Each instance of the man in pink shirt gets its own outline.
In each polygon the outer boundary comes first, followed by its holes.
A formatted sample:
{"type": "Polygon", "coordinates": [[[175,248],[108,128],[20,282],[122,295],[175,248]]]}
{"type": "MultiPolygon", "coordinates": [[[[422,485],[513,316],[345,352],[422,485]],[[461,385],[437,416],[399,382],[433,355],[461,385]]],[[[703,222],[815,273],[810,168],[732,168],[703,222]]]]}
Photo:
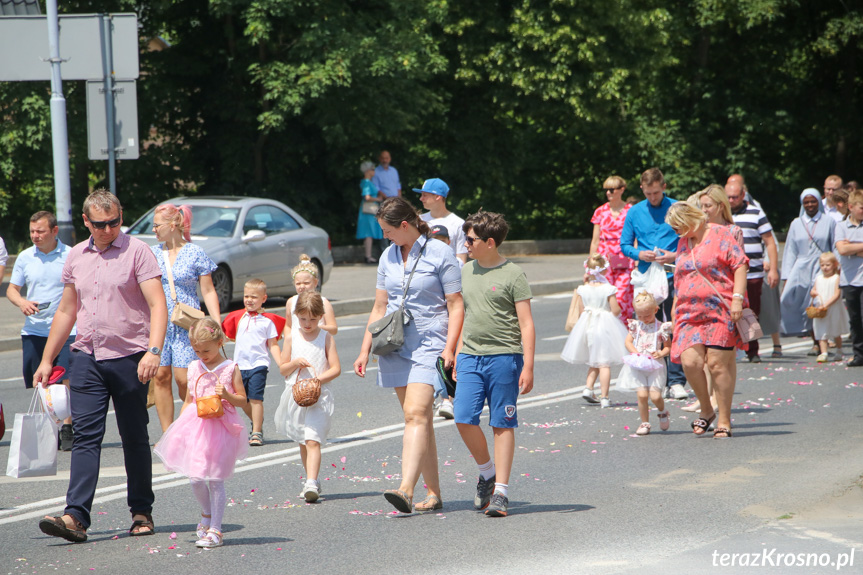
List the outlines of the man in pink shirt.
{"type": "Polygon", "coordinates": [[[127,500],[134,520],[129,532],[132,536],[153,535],[152,507],[154,496],[152,488],[152,459],[147,428],[149,420],[146,407],[147,383],[157,372],[168,319],[160,269],[153,253],[144,242],[121,233],[122,207],[116,197],[103,189],[89,194],[83,205],[83,219],[92,236],[71,249],[62,272],[63,294],[50,331],[41,362],[34,376],[34,384],[46,385],[51,375],[52,363],[77,321],[77,336],[72,348],[70,365],[71,403],[75,434],[72,448],[70,477],[65,511],[63,517],[44,517],[38,525],[44,533],[74,542],[86,541],[91,509],[98,479],[101,445],[104,436],[109,400],[113,402],[123,447],[127,479],[127,500]]]}

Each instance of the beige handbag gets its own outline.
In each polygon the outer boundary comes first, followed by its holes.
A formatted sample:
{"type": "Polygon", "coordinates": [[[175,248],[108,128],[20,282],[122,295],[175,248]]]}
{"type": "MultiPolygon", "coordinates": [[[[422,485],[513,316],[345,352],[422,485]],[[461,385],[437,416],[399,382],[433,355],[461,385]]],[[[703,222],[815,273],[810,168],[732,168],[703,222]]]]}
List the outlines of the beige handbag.
{"type": "Polygon", "coordinates": [[[577,322],[578,318],[577,307],[577,301],[578,297],[577,290],[574,290],[571,302],[565,323],[565,332],[571,332],[571,331],[577,322]]]}
{"type": "Polygon", "coordinates": [[[170,319],[173,324],[188,331],[194,322],[205,317],[204,312],[198,309],[178,301],[177,299],[172,272],[172,268],[169,258],[163,256],[166,270],[171,292],[171,298],[174,303],[174,307],[170,319]]]}

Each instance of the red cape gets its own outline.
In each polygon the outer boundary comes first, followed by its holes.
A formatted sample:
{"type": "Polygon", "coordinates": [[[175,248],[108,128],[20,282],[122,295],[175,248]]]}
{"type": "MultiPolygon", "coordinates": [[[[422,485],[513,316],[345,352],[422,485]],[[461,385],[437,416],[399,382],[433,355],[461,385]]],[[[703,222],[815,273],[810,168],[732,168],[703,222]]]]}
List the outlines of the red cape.
{"type": "MultiPolygon", "coordinates": [[[[236,338],[238,325],[241,319],[246,313],[246,309],[241,309],[229,313],[222,322],[221,327],[226,337],[231,340],[235,340],[236,338]]],[[[278,335],[277,340],[282,337],[286,323],[286,319],[282,316],[267,312],[260,312],[260,315],[269,319],[274,323],[278,335]]]]}

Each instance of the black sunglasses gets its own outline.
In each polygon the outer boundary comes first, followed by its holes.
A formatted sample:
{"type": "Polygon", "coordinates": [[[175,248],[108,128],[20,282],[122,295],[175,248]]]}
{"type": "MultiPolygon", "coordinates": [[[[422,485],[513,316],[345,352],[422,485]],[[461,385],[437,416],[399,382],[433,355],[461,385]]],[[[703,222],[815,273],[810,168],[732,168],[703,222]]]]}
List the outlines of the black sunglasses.
{"type": "Polygon", "coordinates": [[[480,241],[488,241],[478,237],[467,236],[467,234],[465,237],[467,244],[472,246],[473,245],[475,241],[479,240],[480,241]]]}
{"type": "Polygon", "coordinates": [[[106,226],[111,228],[115,228],[119,226],[122,220],[122,216],[118,216],[117,218],[111,220],[105,221],[99,221],[89,220],[90,224],[95,228],[101,230],[106,228],[106,226]]]}

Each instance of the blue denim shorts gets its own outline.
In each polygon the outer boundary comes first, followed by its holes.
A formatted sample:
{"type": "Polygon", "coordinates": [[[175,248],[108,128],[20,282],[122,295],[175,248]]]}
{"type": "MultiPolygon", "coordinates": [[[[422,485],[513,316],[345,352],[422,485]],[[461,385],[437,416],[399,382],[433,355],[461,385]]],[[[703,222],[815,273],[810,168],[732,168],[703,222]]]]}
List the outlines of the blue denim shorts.
{"type": "Polygon", "coordinates": [[[268,374],[268,366],[261,366],[248,370],[241,370],[241,376],[248,400],[263,400],[265,387],[268,374]]]}
{"type": "Polygon", "coordinates": [[[523,356],[519,354],[506,354],[483,356],[459,354],[456,362],[457,380],[456,392],[454,400],[454,414],[456,423],[479,425],[480,415],[487,401],[489,408],[489,423],[491,427],[502,428],[517,428],[517,400],[519,393],[519,380],[523,365],[523,356]]]}

